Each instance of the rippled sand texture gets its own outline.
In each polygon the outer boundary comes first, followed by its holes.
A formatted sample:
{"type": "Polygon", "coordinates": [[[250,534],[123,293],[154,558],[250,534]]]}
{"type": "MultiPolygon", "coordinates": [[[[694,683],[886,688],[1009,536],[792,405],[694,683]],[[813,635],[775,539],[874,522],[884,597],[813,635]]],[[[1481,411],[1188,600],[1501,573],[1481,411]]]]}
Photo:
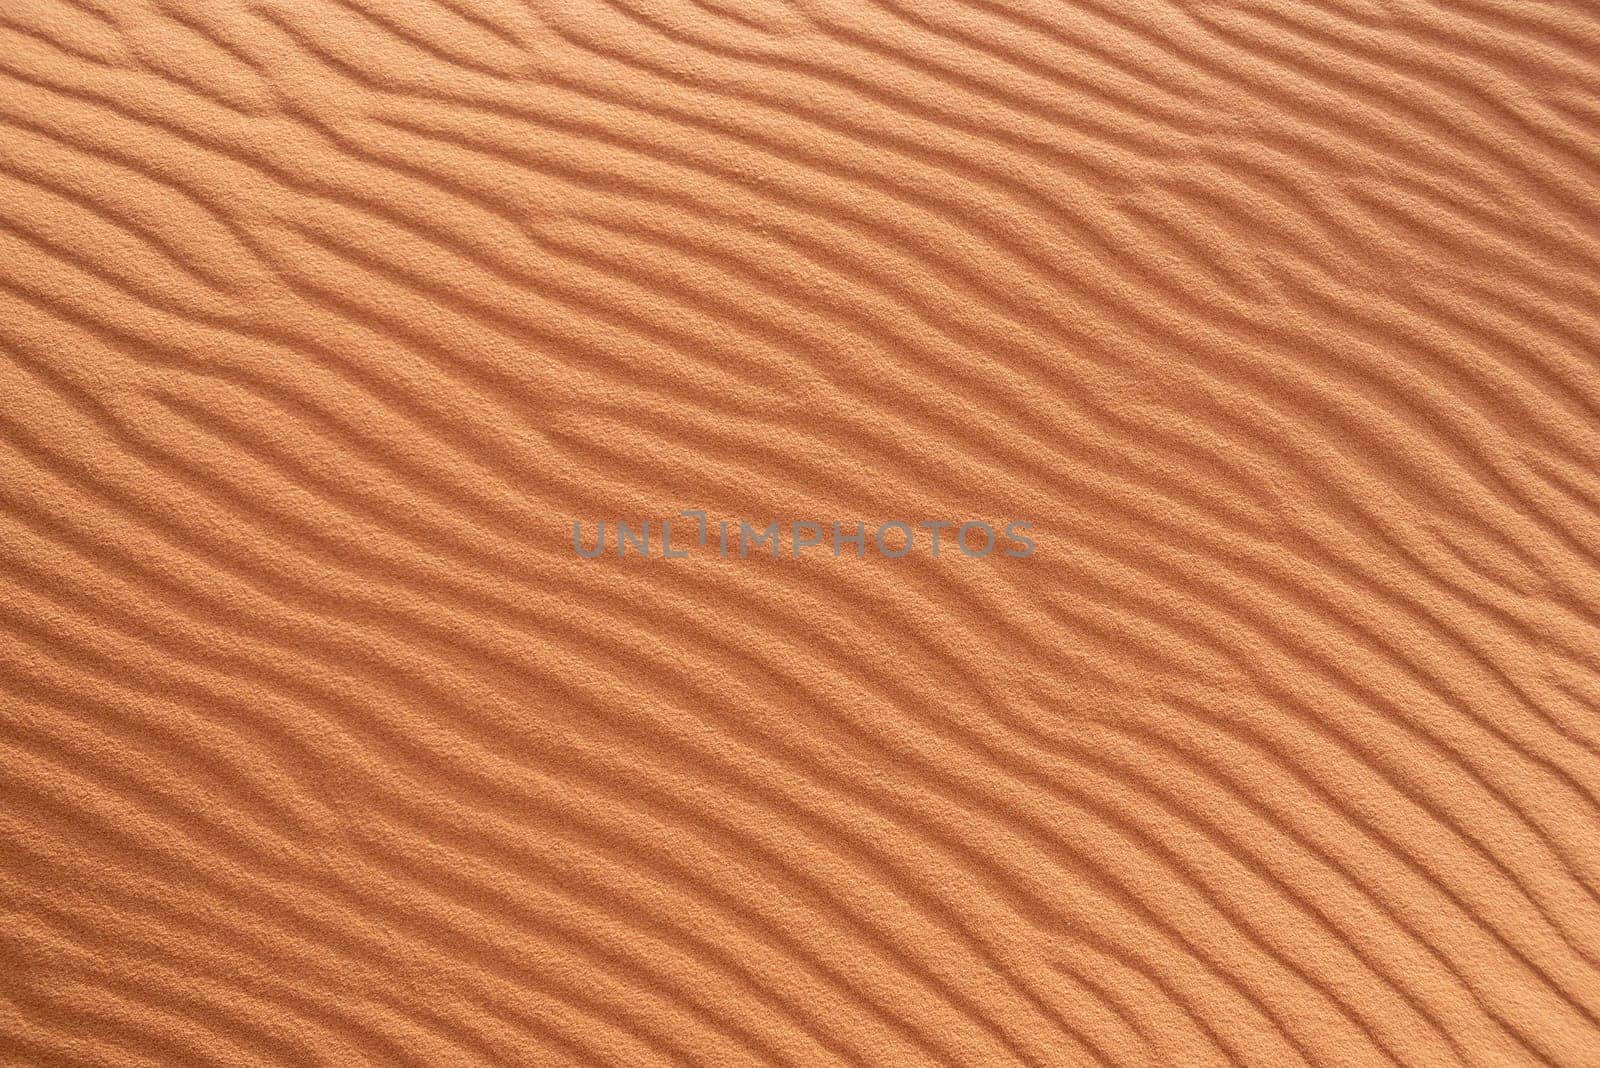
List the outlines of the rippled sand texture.
{"type": "Polygon", "coordinates": [[[0,1040],[5,1064],[1144,1065],[1600,1065],[1600,7],[1562,0],[4,0],[0,20],[0,1040]],[[657,519],[694,506],[733,520],[1032,519],[1034,558],[578,559],[570,521],[657,519]]]}

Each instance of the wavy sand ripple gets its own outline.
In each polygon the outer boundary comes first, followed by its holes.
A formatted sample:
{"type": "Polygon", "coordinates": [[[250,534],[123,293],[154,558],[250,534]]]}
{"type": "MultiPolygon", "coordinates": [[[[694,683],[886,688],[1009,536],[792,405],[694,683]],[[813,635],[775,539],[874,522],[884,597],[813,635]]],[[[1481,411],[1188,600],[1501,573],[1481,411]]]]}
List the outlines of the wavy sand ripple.
{"type": "Polygon", "coordinates": [[[1576,0],[415,0],[11,0],[0,7],[0,902],[0,1051],[14,1064],[1587,1065],[1600,1059],[1600,10],[1576,0]],[[789,553],[794,520],[1032,520],[1034,555],[911,554],[789,553]],[[784,523],[781,556],[579,557],[570,526],[674,516],[784,523]]]}

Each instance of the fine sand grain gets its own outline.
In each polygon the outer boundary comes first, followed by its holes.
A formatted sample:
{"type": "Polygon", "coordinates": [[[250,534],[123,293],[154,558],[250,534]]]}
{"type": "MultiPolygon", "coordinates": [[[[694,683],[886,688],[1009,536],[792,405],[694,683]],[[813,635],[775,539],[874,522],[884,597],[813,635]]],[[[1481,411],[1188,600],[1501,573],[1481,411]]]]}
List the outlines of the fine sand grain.
{"type": "Polygon", "coordinates": [[[0,0],[0,1060],[9,1065],[1315,1065],[1600,1065],[1600,7],[1591,0],[0,0]],[[932,553],[927,529],[898,560],[870,544],[885,521],[1032,522],[1032,555],[932,553]],[[687,558],[575,554],[572,524],[658,523],[688,508],[710,518],[707,547],[678,519],[687,558]],[[794,521],[867,523],[868,552],[790,551],[794,521]],[[781,524],[782,553],[717,554],[719,523],[781,524]]]}

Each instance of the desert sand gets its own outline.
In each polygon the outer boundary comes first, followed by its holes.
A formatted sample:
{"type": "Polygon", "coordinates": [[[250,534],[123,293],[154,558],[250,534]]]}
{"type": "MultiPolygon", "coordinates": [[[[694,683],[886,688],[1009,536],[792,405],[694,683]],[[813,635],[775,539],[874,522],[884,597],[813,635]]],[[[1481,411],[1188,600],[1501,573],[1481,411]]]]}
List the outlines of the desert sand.
{"type": "Polygon", "coordinates": [[[3,0],[0,31],[0,1060],[13,1065],[1473,1065],[1600,1065],[1600,7],[1567,0],[3,0]],[[909,553],[790,551],[790,523],[1032,522],[1032,554],[909,553]],[[717,523],[783,524],[782,552],[578,555],[573,523],[657,523],[691,509],[717,523]]]}

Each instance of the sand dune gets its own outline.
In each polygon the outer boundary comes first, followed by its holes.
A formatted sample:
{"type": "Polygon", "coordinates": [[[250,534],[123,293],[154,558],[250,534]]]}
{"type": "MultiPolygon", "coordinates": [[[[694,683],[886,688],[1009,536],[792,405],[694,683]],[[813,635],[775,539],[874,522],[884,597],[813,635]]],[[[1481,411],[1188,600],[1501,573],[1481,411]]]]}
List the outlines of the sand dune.
{"type": "Polygon", "coordinates": [[[0,5],[0,1044],[6,1064],[1593,1065],[1600,1046],[1600,8],[1566,0],[11,0],[0,5]],[[1031,554],[932,552],[929,522],[1033,523],[1031,554]],[[574,553],[573,523],[590,546],[599,523],[651,524],[651,553],[574,553]],[[778,552],[717,553],[719,524],[779,525],[778,552]],[[891,520],[913,527],[911,552],[886,556],[873,533],[891,520]],[[796,522],[815,522],[829,538],[795,553],[796,522]],[[833,522],[865,539],[832,553],[833,522]],[[662,520],[685,557],[663,558],[662,520]]]}

